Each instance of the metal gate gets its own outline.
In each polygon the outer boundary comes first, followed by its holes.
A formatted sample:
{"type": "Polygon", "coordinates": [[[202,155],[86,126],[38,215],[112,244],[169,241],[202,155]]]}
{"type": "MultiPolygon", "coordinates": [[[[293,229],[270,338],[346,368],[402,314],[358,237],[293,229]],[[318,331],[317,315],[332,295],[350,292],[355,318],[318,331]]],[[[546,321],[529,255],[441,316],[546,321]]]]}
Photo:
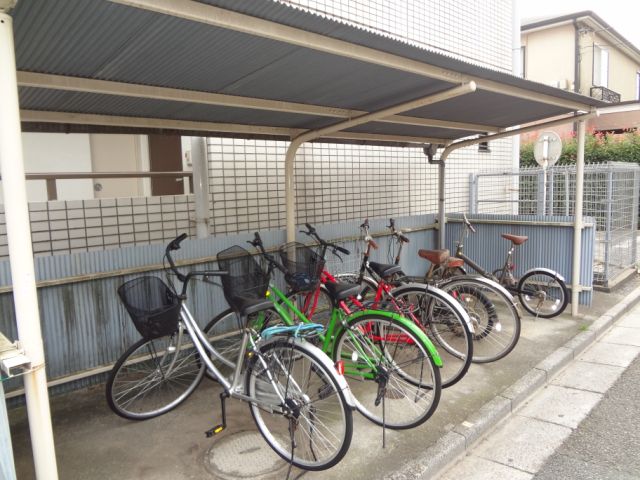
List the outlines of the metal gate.
{"type": "MultiPolygon", "coordinates": [[[[640,167],[634,164],[614,162],[610,163],[585,165],[584,182],[583,215],[593,217],[596,222],[596,239],[594,255],[594,283],[607,286],[620,274],[637,264],[637,241],[638,207],[640,180],[640,167]]],[[[547,169],[546,173],[542,168],[527,168],[512,172],[489,172],[470,175],[469,212],[474,213],[490,213],[523,215],[566,216],[573,215],[575,203],[575,166],[559,166],[547,169]]]]}

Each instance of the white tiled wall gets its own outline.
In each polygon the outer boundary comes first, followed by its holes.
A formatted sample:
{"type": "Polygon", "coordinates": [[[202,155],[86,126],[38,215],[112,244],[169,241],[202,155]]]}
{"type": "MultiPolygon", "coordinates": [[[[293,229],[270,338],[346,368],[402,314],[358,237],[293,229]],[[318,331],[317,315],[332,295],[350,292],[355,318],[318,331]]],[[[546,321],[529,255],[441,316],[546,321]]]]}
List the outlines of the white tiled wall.
{"type": "Polygon", "coordinates": [[[511,71],[511,26],[512,0],[299,0],[279,0],[283,3],[288,3],[387,35],[420,46],[440,51],[453,56],[500,70],[511,71]]]}

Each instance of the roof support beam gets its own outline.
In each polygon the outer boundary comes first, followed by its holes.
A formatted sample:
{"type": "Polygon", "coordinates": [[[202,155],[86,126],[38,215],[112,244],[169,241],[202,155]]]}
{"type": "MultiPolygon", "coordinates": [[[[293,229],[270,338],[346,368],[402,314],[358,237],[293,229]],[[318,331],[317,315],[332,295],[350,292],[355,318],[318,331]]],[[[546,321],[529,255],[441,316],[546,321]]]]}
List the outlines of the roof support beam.
{"type": "Polygon", "coordinates": [[[409,101],[355,118],[347,120],[319,129],[306,132],[292,139],[285,156],[285,201],[287,242],[295,241],[295,197],[294,164],[295,156],[298,149],[303,143],[350,128],[403,112],[474,92],[476,88],[475,82],[469,82],[439,93],[430,95],[409,101]]]}
{"type": "MultiPolygon", "coordinates": [[[[136,129],[167,129],[207,133],[212,135],[228,133],[255,137],[260,135],[272,137],[279,137],[284,141],[302,134],[305,130],[282,127],[273,127],[218,123],[165,119],[89,114],[82,114],[63,112],[55,112],[28,110],[20,110],[22,122],[73,124],[78,125],[95,125],[111,127],[122,127],[136,129]]],[[[350,140],[362,142],[388,142],[421,144],[426,143],[445,143],[449,140],[440,138],[370,134],[354,132],[336,132],[326,134],[321,138],[341,140],[350,140]]]]}
{"type": "Polygon", "coordinates": [[[544,94],[533,94],[525,89],[511,86],[431,65],[397,55],[381,51],[292,27],[190,0],[109,0],[115,3],[173,16],[222,28],[238,31],[252,35],[279,41],[335,55],[351,58],[373,64],[458,84],[475,81],[479,89],[505,94],[524,99],[534,99],[539,102],[555,105],[574,110],[588,111],[590,106],[544,94]]]}
{"type": "MultiPolygon", "coordinates": [[[[20,71],[18,75],[18,84],[23,87],[40,88],[66,91],[113,95],[171,101],[175,101],[209,105],[252,109],[310,115],[335,118],[351,118],[369,113],[365,111],[291,102],[181,89],[75,77],[20,71]]],[[[389,123],[418,126],[456,129],[481,132],[492,132],[500,130],[497,126],[395,115],[379,121],[389,123]]]]}

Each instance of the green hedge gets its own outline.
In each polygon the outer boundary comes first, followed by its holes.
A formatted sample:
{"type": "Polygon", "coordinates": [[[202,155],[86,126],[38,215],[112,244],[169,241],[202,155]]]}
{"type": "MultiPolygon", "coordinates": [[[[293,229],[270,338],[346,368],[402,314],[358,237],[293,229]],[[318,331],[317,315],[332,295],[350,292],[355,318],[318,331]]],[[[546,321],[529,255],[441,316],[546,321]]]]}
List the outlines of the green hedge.
{"type": "MultiPolygon", "coordinates": [[[[617,134],[601,134],[587,135],[585,142],[585,163],[618,162],[631,162],[640,164],[640,131],[617,134]]],[[[563,138],[563,147],[562,154],[558,162],[559,165],[568,165],[575,164],[577,153],[577,139],[573,137],[563,138]]],[[[537,166],[533,153],[534,142],[521,144],[520,155],[520,163],[521,167],[537,166]]]]}

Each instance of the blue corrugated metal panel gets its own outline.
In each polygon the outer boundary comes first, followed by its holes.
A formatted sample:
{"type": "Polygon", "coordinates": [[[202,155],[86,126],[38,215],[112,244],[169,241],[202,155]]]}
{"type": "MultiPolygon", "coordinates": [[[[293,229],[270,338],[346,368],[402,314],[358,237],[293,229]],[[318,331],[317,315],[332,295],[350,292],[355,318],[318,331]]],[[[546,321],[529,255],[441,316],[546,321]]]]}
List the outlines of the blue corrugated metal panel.
{"type": "Polygon", "coordinates": [[[15,480],[16,476],[14,463],[12,446],[5,399],[4,396],[4,388],[1,381],[0,384],[0,478],[7,480],[15,480]]]}
{"type": "MultiPolygon", "coordinates": [[[[501,238],[500,234],[505,233],[528,236],[529,240],[526,244],[516,247],[513,260],[516,266],[515,275],[520,276],[529,269],[537,267],[549,268],[558,272],[567,280],[567,284],[571,283],[572,267],[573,226],[569,225],[573,222],[573,217],[525,216],[479,214],[468,217],[472,224],[475,219],[496,222],[489,224],[481,223],[477,224],[477,232],[463,239],[465,254],[489,272],[502,267],[511,242],[501,238]],[[544,224],[553,222],[570,224],[565,226],[549,226],[544,224]],[[539,222],[539,225],[525,224],[518,224],[519,221],[539,222]]],[[[588,275],[593,267],[593,243],[594,227],[586,226],[582,237],[583,245],[581,259],[581,285],[592,287],[593,277],[588,275]]],[[[462,230],[462,223],[453,221],[447,224],[446,243],[451,252],[455,252],[455,245],[459,238],[462,230]]],[[[588,305],[591,301],[592,292],[582,292],[581,301],[588,305]]],[[[592,219],[584,218],[588,226],[593,224],[592,219]]],[[[447,218],[453,219],[456,215],[451,215],[447,218]]]]}
{"type": "MultiPolygon", "coordinates": [[[[138,335],[116,295],[117,286],[139,274],[110,277],[42,288],[38,292],[48,378],[54,379],[113,363],[125,349],[137,339],[138,335]]],[[[508,225],[515,220],[543,220],[533,217],[480,215],[475,217],[501,223],[478,225],[478,234],[466,240],[466,252],[487,267],[497,268],[504,259],[509,243],[499,239],[499,233],[506,232],[528,235],[531,240],[518,251],[515,261],[520,272],[538,265],[558,270],[570,283],[572,226],[554,227],[531,225],[508,225]]],[[[36,258],[37,280],[48,280],[160,264],[165,246],[160,244],[120,249],[36,258]]],[[[419,248],[435,248],[437,230],[419,230],[434,223],[435,215],[396,218],[396,228],[418,230],[407,234],[411,241],[403,250],[401,266],[409,276],[423,276],[429,264],[416,255],[419,248]]],[[[235,244],[244,245],[253,235],[244,234],[185,241],[175,255],[176,260],[204,259],[197,269],[215,269],[215,253],[235,244]]],[[[207,283],[194,282],[189,292],[189,306],[202,326],[227,306],[220,289],[207,283]]],[[[316,226],[321,237],[328,239],[358,237],[360,221],[316,226]]],[[[11,294],[0,295],[0,330],[11,338],[17,338],[11,294]]],[[[590,285],[592,262],[588,257],[593,247],[593,229],[586,229],[583,238],[583,284],[590,285]]],[[[380,249],[372,254],[371,260],[389,264],[394,260],[389,254],[390,236],[376,237],[380,249]]],[[[279,246],[286,240],[284,231],[261,232],[266,248],[279,246]]],[[[370,233],[387,233],[388,219],[370,219],[370,233]]],[[[461,225],[450,222],[447,227],[447,242],[452,251],[461,225]]],[[[362,240],[351,240],[341,243],[356,255],[356,265],[363,250],[362,240]]],[[[84,379],[71,386],[58,386],[55,391],[93,384],[96,379],[84,379]]],[[[8,392],[20,387],[19,382],[12,380],[4,384],[8,392]]],[[[0,272],[7,277],[8,261],[0,264],[0,272]]],[[[590,303],[591,292],[583,292],[581,302],[590,303]]],[[[299,233],[298,241],[309,242],[309,238],[299,233]]],[[[560,217],[557,221],[571,222],[571,217],[560,217]]],[[[162,277],[161,270],[152,273],[162,277]]]]}

